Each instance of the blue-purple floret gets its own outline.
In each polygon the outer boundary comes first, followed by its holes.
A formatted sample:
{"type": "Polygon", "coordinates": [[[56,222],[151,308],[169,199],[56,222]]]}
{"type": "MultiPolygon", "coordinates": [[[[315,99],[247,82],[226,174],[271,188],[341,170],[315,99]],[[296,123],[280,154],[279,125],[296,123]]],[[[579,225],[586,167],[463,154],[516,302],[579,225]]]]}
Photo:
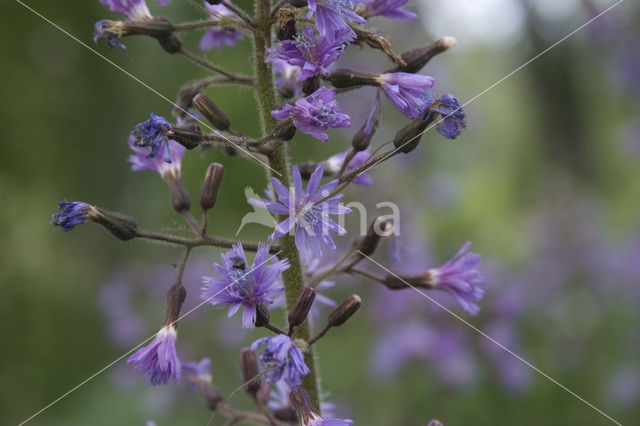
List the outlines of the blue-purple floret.
{"type": "Polygon", "coordinates": [[[255,326],[257,305],[261,303],[268,305],[274,302],[272,297],[283,289],[278,279],[282,273],[291,266],[287,259],[280,260],[270,265],[266,265],[269,259],[269,246],[264,244],[260,243],[254,260],[253,266],[249,267],[241,244],[235,244],[230,251],[222,255],[223,264],[212,265],[220,277],[202,276],[204,285],[201,289],[201,298],[213,305],[221,305],[229,308],[228,317],[233,316],[240,308],[244,306],[242,323],[244,328],[251,328],[255,326]]]}
{"type": "Polygon", "coordinates": [[[416,18],[418,14],[406,10],[402,8],[409,0],[374,0],[364,5],[363,15],[367,17],[379,16],[383,16],[389,19],[401,21],[411,20],[416,18]]]}
{"type": "Polygon", "coordinates": [[[149,119],[136,125],[131,134],[134,138],[134,142],[136,146],[150,148],[149,157],[155,157],[161,152],[164,162],[171,163],[172,159],[171,149],[168,138],[166,134],[171,129],[171,125],[165,118],[152,112],[149,119]]]}
{"type": "Polygon", "coordinates": [[[184,146],[173,140],[168,140],[167,144],[161,144],[160,149],[156,156],[150,156],[148,149],[136,145],[136,136],[130,135],[128,143],[133,153],[128,158],[128,162],[131,163],[131,171],[137,171],[150,170],[155,171],[163,175],[169,171],[175,171],[179,174],[182,158],[186,149],[184,146]],[[169,161],[165,161],[165,155],[164,150],[169,149],[168,157],[169,161]]]}
{"type": "Polygon", "coordinates": [[[421,116],[425,109],[430,103],[431,99],[430,90],[434,83],[434,77],[410,73],[398,72],[397,73],[381,74],[378,78],[380,86],[388,100],[406,116],[411,119],[416,119],[421,116]]]}
{"type": "Polygon", "coordinates": [[[278,44],[268,49],[268,56],[265,62],[273,62],[277,60],[282,60],[292,66],[298,67],[300,71],[298,75],[298,80],[302,80],[312,77],[318,73],[325,75],[329,74],[329,66],[335,62],[343,51],[346,43],[350,43],[353,39],[351,31],[341,30],[331,39],[323,37],[316,37],[316,32],[313,27],[307,26],[298,32],[293,40],[285,40],[278,44]]]}
{"type": "Polygon", "coordinates": [[[130,356],[127,362],[130,365],[135,365],[134,370],[142,372],[153,387],[154,386],[167,383],[172,376],[176,383],[180,383],[182,367],[176,351],[175,345],[177,334],[175,327],[168,325],[162,328],[156,335],[151,343],[147,346],[140,348],[137,352],[130,356]]]}
{"type": "Polygon", "coordinates": [[[251,346],[251,350],[255,352],[265,345],[263,352],[259,357],[261,371],[268,382],[273,383],[283,380],[291,390],[300,385],[304,377],[310,372],[309,368],[305,364],[303,355],[299,348],[295,346],[290,337],[282,334],[272,337],[265,337],[257,340],[251,346]]]}
{"type": "MultiPolygon", "coordinates": [[[[371,159],[371,155],[368,150],[364,150],[357,153],[353,156],[344,170],[344,174],[348,174],[358,169],[366,164],[371,159]]],[[[333,173],[338,173],[341,169],[349,151],[339,153],[332,156],[323,163],[326,172],[333,173]]],[[[373,182],[372,178],[367,173],[371,169],[365,169],[365,171],[355,177],[351,183],[366,186],[371,186],[373,182]]]]}
{"type": "Polygon", "coordinates": [[[112,12],[122,15],[133,21],[139,20],[150,19],[151,15],[147,6],[145,0],[100,0],[100,3],[109,7],[112,12]]]}
{"type": "Polygon", "coordinates": [[[98,43],[99,40],[105,40],[107,46],[111,49],[117,48],[122,49],[124,53],[126,58],[126,46],[122,43],[121,43],[116,30],[114,30],[115,21],[107,20],[99,20],[94,25],[94,35],[93,37],[94,45],[98,43]]]}
{"type": "Polygon", "coordinates": [[[365,19],[353,10],[365,3],[369,0],[308,0],[308,13],[306,17],[309,20],[315,13],[315,18],[316,26],[321,36],[332,40],[336,35],[343,31],[347,31],[354,34],[346,21],[352,21],[358,23],[364,23],[365,19]]]}
{"type": "Polygon", "coordinates": [[[439,267],[429,270],[430,280],[434,288],[445,291],[455,298],[455,299],[466,312],[474,315],[478,313],[480,308],[476,303],[482,299],[484,292],[482,287],[486,280],[477,268],[480,264],[482,258],[480,254],[469,251],[472,242],[466,242],[451,260],[439,267]]]}
{"type": "Polygon", "coordinates": [[[59,201],[58,206],[59,210],[52,215],[51,222],[54,226],[61,226],[64,232],[68,232],[78,225],[86,223],[88,219],[88,211],[90,207],[89,205],[83,202],[71,202],[59,201]]]}
{"type": "Polygon", "coordinates": [[[200,388],[202,383],[211,383],[211,360],[208,358],[204,358],[197,362],[188,362],[183,364],[182,370],[191,386],[192,391],[198,391],[200,388]]]}
{"type": "Polygon", "coordinates": [[[218,21],[219,25],[214,26],[207,31],[200,40],[199,48],[203,51],[208,51],[213,48],[222,49],[225,45],[230,47],[235,45],[244,38],[243,34],[235,28],[225,25],[225,20],[235,20],[236,14],[223,5],[211,5],[205,1],[204,4],[211,14],[211,20],[218,21]]]}
{"type": "Polygon", "coordinates": [[[266,209],[275,214],[289,217],[280,223],[269,237],[270,242],[288,233],[295,227],[295,246],[307,256],[310,252],[321,258],[323,254],[323,245],[335,250],[336,246],[329,231],[335,232],[339,235],[345,234],[346,230],[329,218],[330,215],[351,213],[350,209],[338,203],[345,196],[341,194],[325,199],[338,184],[338,179],[318,188],[323,175],[323,167],[320,163],[311,175],[306,190],[303,190],[301,176],[297,165],[292,168],[294,187],[290,189],[286,188],[276,177],[272,178],[273,186],[279,202],[265,201],[266,209]]]}
{"type": "Polygon", "coordinates": [[[436,114],[440,114],[441,118],[439,122],[437,122],[436,127],[439,133],[446,138],[453,139],[460,135],[462,129],[466,128],[466,115],[460,104],[459,100],[451,94],[446,94],[441,96],[432,102],[429,107],[430,111],[429,115],[436,113],[436,114]]]}
{"type": "Polygon", "coordinates": [[[284,105],[281,109],[272,111],[270,115],[279,120],[284,120],[291,118],[296,128],[303,133],[308,134],[323,142],[328,141],[328,136],[324,131],[331,128],[346,128],[350,126],[350,117],[346,114],[342,113],[336,100],[334,91],[323,86],[310,95],[297,100],[294,105],[288,104],[284,105]]]}

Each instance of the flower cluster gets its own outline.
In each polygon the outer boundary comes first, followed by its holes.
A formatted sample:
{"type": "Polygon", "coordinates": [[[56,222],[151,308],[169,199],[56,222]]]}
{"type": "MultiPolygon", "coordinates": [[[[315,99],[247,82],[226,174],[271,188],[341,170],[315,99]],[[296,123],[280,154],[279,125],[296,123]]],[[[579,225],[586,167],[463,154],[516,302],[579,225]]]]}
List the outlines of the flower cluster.
{"type": "Polygon", "coordinates": [[[306,365],[301,351],[294,343],[289,336],[282,334],[274,337],[265,337],[257,340],[251,346],[251,350],[257,351],[263,346],[265,346],[259,358],[261,365],[263,374],[269,382],[274,383],[282,380],[291,388],[296,388],[301,384],[302,380],[310,371],[306,365]]]}

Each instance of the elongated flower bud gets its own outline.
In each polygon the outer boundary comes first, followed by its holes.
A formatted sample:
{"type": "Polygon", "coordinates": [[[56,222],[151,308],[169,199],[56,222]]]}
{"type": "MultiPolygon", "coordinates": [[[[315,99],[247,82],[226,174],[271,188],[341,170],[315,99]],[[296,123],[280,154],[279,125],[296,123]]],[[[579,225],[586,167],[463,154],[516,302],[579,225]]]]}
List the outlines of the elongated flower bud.
{"type": "Polygon", "coordinates": [[[305,162],[298,165],[298,166],[302,179],[307,180],[309,180],[312,174],[316,169],[318,167],[318,163],[310,162],[305,162]]]}
{"type": "Polygon", "coordinates": [[[386,72],[399,72],[418,73],[430,60],[430,59],[454,46],[457,42],[455,38],[451,37],[444,37],[429,45],[407,51],[401,54],[402,59],[406,62],[406,66],[402,66],[400,65],[386,72]]]}
{"type": "Polygon", "coordinates": [[[193,99],[192,102],[194,106],[213,126],[215,128],[222,131],[227,131],[230,127],[230,121],[228,116],[207,96],[199,92],[193,99]]]}
{"type": "Polygon", "coordinates": [[[303,81],[302,86],[302,90],[306,95],[310,95],[320,88],[320,79],[318,75],[315,75],[315,76],[307,78],[303,81]]]}
{"type": "Polygon", "coordinates": [[[213,163],[208,167],[201,191],[199,201],[200,205],[203,210],[208,210],[214,207],[219,189],[223,178],[224,168],[220,163],[213,163]]]}
{"type": "Polygon", "coordinates": [[[378,75],[370,73],[341,68],[334,71],[325,78],[336,88],[347,88],[356,86],[369,85],[376,86],[378,84],[376,79],[378,75]]]}
{"type": "Polygon", "coordinates": [[[275,139],[282,141],[286,141],[290,140],[295,136],[296,132],[296,128],[291,118],[284,120],[277,123],[277,124],[272,132],[271,136],[275,139]]]}
{"type": "Polygon", "coordinates": [[[264,327],[270,323],[270,313],[267,307],[262,303],[256,304],[256,316],[255,327],[264,327]]]}
{"type": "Polygon", "coordinates": [[[241,367],[243,378],[243,382],[247,383],[246,390],[249,394],[255,397],[261,387],[261,381],[259,377],[258,378],[259,372],[257,358],[254,352],[249,348],[243,348],[240,353],[241,361],[241,367]]]}
{"type": "Polygon", "coordinates": [[[315,299],[316,293],[314,289],[310,287],[305,287],[298,298],[296,302],[289,313],[288,318],[289,326],[290,328],[299,326],[304,322],[312,306],[315,299]]]}
{"type": "Polygon", "coordinates": [[[335,309],[329,316],[328,324],[332,327],[336,327],[341,325],[345,323],[349,318],[357,312],[361,305],[361,298],[355,294],[351,296],[335,309]]]}
{"type": "Polygon", "coordinates": [[[180,213],[189,210],[191,206],[191,202],[190,197],[180,177],[181,176],[168,175],[163,176],[163,177],[169,188],[171,197],[171,203],[174,210],[180,213]]]}
{"type": "Polygon", "coordinates": [[[174,140],[182,145],[189,150],[198,147],[202,141],[202,132],[200,127],[192,123],[183,125],[176,126],[172,126],[169,132],[167,132],[167,137],[174,140]]]}
{"type": "Polygon", "coordinates": [[[177,328],[177,321],[179,318],[181,309],[183,304],[186,297],[186,289],[179,283],[169,288],[166,297],[167,304],[167,308],[165,320],[165,325],[171,325],[175,328],[177,328]]]}
{"type": "Polygon", "coordinates": [[[94,216],[89,216],[93,221],[103,226],[117,238],[124,241],[130,240],[136,236],[137,232],[137,223],[131,218],[119,213],[106,211],[98,208],[99,214],[94,216]]]}
{"type": "Polygon", "coordinates": [[[428,126],[430,120],[423,120],[419,118],[419,119],[406,125],[406,126],[399,130],[394,137],[393,144],[400,152],[407,154],[416,149],[420,142],[422,135],[428,126]]]}

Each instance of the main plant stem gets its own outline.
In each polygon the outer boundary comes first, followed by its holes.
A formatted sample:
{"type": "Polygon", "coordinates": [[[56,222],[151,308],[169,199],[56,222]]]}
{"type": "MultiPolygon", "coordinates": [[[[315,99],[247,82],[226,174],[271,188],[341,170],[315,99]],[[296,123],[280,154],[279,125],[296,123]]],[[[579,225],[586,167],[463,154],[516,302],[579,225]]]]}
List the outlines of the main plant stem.
{"type": "MultiPolygon", "coordinates": [[[[256,76],[255,86],[265,135],[269,134],[277,123],[271,115],[271,111],[276,108],[274,82],[271,66],[265,63],[266,50],[269,46],[271,39],[270,0],[256,0],[255,5],[256,9],[255,18],[259,32],[254,37],[254,49],[256,76]]],[[[282,256],[287,258],[291,265],[289,269],[283,273],[287,309],[291,308],[297,300],[305,285],[299,254],[293,235],[287,234],[279,239],[282,256]]],[[[278,141],[274,146],[274,151],[269,156],[269,163],[271,176],[276,177],[288,188],[290,187],[290,168],[286,144],[278,141]]],[[[316,373],[316,359],[313,348],[309,346],[309,350],[305,354],[305,362],[311,372],[303,379],[302,386],[308,393],[315,410],[319,411],[319,383],[316,373]]],[[[310,340],[310,330],[307,322],[296,329],[293,337],[302,339],[306,341],[310,340]]],[[[279,218],[279,222],[286,218],[279,218]]]]}

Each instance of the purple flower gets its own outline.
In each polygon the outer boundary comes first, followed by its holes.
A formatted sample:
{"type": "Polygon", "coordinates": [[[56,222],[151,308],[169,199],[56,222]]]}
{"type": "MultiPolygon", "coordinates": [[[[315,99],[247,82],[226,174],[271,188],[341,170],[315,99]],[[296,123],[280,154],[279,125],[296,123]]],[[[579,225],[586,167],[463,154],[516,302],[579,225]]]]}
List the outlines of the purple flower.
{"type": "Polygon", "coordinates": [[[204,358],[198,362],[190,362],[183,364],[182,369],[191,385],[192,390],[197,391],[203,388],[203,385],[210,384],[212,379],[211,372],[211,362],[209,358],[204,358]]]}
{"type": "Polygon", "coordinates": [[[300,72],[300,68],[296,66],[293,66],[283,60],[273,60],[273,66],[274,72],[280,75],[280,76],[276,78],[275,82],[281,95],[286,98],[291,98],[298,95],[301,89],[298,80],[298,76],[300,72]]]}
{"type": "Polygon", "coordinates": [[[180,382],[182,366],[176,352],[175,343],[177,336],[177,331],[173,325],[166,325],[158,332],[153,340],[148,346],[141,348],[135,353],[129,357],[127,363],[130,365],[138,364],[133,368],[137,371],[142,371],[153,386],[166,383],[172,375],[176,383],[180,382]]]}
{"type": "Polygon", "coordinates": [[[122,15],[133,21],[139,21],[153,18],[152,17],[145,0],[100,0],[101,4],[109,6],[110,10],[115,13],[122,15]]]}
{"type": "Polygon", "coordinates": [[[374,0],[364,4],[361,8],[362,10],[361,15],[368,18],[375,16],[383,16],[390,19],[402,21],[411,20],[416,18],[417,14],[401,8],[407,3],[408,0],[374,0]]]}
{"type": "MultiPolygon", "coordinates": [[[[348,152],[339,153],[331,157],[324,162],[323,165],[325,173],[330,174],[337,174],[342,167],[348,152]]],[[[368,150],[364,150],[355,154],[351,159],[345,169],[345,175],[359,168],[368,162],[371,156],[368,150]]],[[[372,179],[368,174],[364,173],[353,179],[352,183],[367,186],[372,185],[372,179]]]]}
{"type": "Polygon", "coordinates": [[[174,0],[156,0],[160,7],[163,7],[167,5],[173,1],[174,0]]]}
{"type": "Polygon", "coordinates": [[[306,419],[302,423],[303,426],[349,426],[353,424],[353,421],[349,419],[339,419],[333,418],[325,419],[321,418],[318,414],[312,412],[308,419],[306,419]]]}
{"type": "Polygon", "coordinates": [[[324,37],[316,38],[315,28],[308,26],[297,32],[296,37],[292,40],[285,40],[275,46],[268,49],[268,56],[265,62],[273,62],[279,59],[299,68],[298,79],[303,80],[312,77],[318,73],[325,75],[329,73],[328,67],[337,60],[344,49],[345,45],[353,40],[350,32],[343,30],[333,39],[329,39],[324,37]]]}
{"type": "Polygon", "coordinates": [[[165,134],[171,129],[171,125],[165,118],[152,112],[149,119],[136,125],[131,134],[134,144],[139,147],[149,147],[151,150],[148,156],[152,158],[156,157],[161,151],[164,162],[171,163],[172,159],[172,155],[168,138],[165,134]]]}
{"type": "Polygon", "coordinates": [[[110,20],[99,20],[94,25],[94,33],[93,40],[95,45],[101,40],[105,40],[107,46],[111,49],[117,48],[122,49],[126,58],[126,47],[119,39],[120,28],[122,27],[122,23],[110,20]]]}
{"type": "Polygon", "coordinates": [[[456,254],[453,258],[443,265],[437,268],[431,269],[428,272],[430,284],[436,289],[445,291],[455,298],[462,308],[469,313],[474,315],[479,312],[479,306],[475,303],[482,299],[484,291],[481,287],[486,280],[476,268],[481,263],[481,255],[468,251],[472,242],[466,242],[456,254]]]}
{"type": "Polygon", "coordinates": [[[297,166],[293,166],[292,171],[294,184],[294,188],[288,189],[276,178],[272,178],[272,183],[278,198],[278,202],[265,202],[266,208],[273,214],[290,216],[279,224],[268,239],[272,241],[288,233],[297,225],[295,233],[295,243],[298,249],[306,254],[311,250],[317,257],[322,257],[322,245],[326,245],[335,251],[335,245],[329,231],[336,232],[340,235],[346,234],[346,230],[329,218],[329,214],[349,214],[351,210],[338,203],[344,195],[340,194],[323,201],[338,184],[337,179],[317,189],[324,173],[321,163],[311,175],[306,191],[303,191],[301,176],[297,166]]]}
{"type": "Polygon", "coordinates": [[[185,151],[185,147],[173,140],[168,140],[166,144],[161,144],[157,155],[153,157],[149,155],[149,150],[136,145],[136,136],[130,135],[128,142],[130,147],[133,152],[128,158],[128,162],[131,162],[131,171],[138,171],[149,170],[158,172],[163,178],[171,176],[176,178],[180,176],[181,170],[181,160],[185,151]],[[165,156],[165,150],[169,149],[168,161],[164,160],[165,156]]]}
{"type": "Polygon", "coordinates": [[[309,20],[315,12],[315,16],[316,26],[321,36],[331,39],[343,31],[353,32],[345,20],[354,21],[360,23],[364,23],[365,19],[354,11],[356,7],[367,2],[369,0],[308,0],[308,13],[306,17],[309,20]]]}
{"type": "Polygon", "coordinates": [[[228,317],[233,316],[241,306],[244,306],[243,315],[243,328],[253,328],[256,320],[256,308],[259,303],[270,304],[274,302],[270,298],[273,292],[281,291],[282,287],[278,286],[277,280],[281,273],[289,268],[289,263],[287,259],[280,260],[268,266],[266,264],[269,258],[269,245],[259,244],[252,268],[248,268],[245,254],[241,244],[235,244],[230,251],[222,255],[223,265],[216,264],[212,265],[222,278],[204,276],[202,279],[205,284],[201,290],[201,298],[207,301],[214,306],[220,304],[229,308],[228,317]]]}
{"type": "Polygon", "coordinates": [[[304,362],[304,357],[300,350],[287,335],[282,334],[272,337],[265,337],[257,340],[251,346],[251,350],[256,351],[263,345],[267,344],[259,358],[260,363],[266,379],[269,383],[274,383],[282,379],[291,389],[295,388],[301,384],[302,380],[310,371],[304,362]]]}
{"type": "Polygon", "coordinates": [[[323,86],[309,96],[299,99],[295,102],[295,106],[288,104],[284,105],[280,110],[275,110],[271,112],[272,116],[279,120],[284,120],[291,117],[296,128],[303,133],[308,134],[323,142],[328,141],[328,135],[323,131],[332,128],[346,128],[350,126],[350,118],[347,114],[341,113],[338,103],[334,98],[335,94],[334,91],[323,86]]]}
{"type": "Polygon", "coordinates": [[[445,94],[433,101],[429,106],[430,110],[428,117],[433,113],[439,114],[442,118],[436,125],[436,127],[439,133],[446,138],[453,139],[460,135],[462,129],[466,127],[466,114],[460,106],[459,100],[450,94],[445,94]]]}
{"type": "Polygon", "coordinates": [[[411,119],[415,119],[419,117],[431,100],[429,89],[433,86],[434,82],[433,77],[409,73],[399,72],[397,73],[382,74],[378,76],[378,81],[388,100],[405,115],[411,119]]]}
{"type": "Polygon", "coordinates": [[[212,20],[217,21],[218,25],[214,26],[205,33],[201,39],[199,47],[203,51],[208,51],[213,48],[222,49],[223,45],[230,46],[236,45],[236,43],[244,38],[243,34],[232,25],[235,21],[236,15],[223,5],[212,5],[205,1],[204,4],[210,12],[212,20]]]}
{"type": "Polygon", "coordinates": [[[89,219],[93,207],[83,202],[71,202],[59,201],[58,206],[59,210],[52,215],[50,223],[56,226],[61,226],[64,232],[68,232],[78,225],[86,223],[89,219]]]}

